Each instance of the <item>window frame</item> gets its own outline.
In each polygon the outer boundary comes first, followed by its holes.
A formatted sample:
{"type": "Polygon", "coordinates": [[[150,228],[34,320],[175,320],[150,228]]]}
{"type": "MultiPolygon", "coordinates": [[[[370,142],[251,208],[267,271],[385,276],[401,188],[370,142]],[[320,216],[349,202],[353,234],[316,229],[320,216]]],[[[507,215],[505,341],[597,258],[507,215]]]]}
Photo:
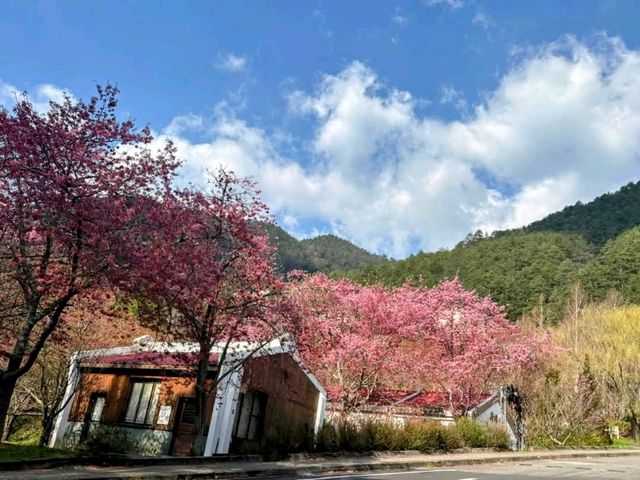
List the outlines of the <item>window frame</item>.
{"type": "Polygon", "coordinates": [[[156,416],[158,408],[158,400],[161,383],[158,379],[144,378],[130,378],[130,386],[125,409],[123,413],[123,423],[128,426],[132,426],[144,428],[153,427],[155,423],[156,416]],[[146,401],[145,414],[141,421],[137,421],[141,412],[140,408],[145,395],[145,386],[150,384],[153,385],[146,401]],[[136,388],[136,385],[142,385],[137,393],[137,398],[134,411],[132,417],[129,415],[136,388]]]}
{"type": "Polygon", "coordinates": [[[232,433],[232,437],[239,440],[250,441],[260,440],[262,438],[266,414],[266,407],[268,400],[268,394],[262,391],[252,390],[244,393],[240,393],[237,404],[237,408],[232,433]],[[244,415],[248,415],[248,419],[241,432],[240,426],[244,419],[244,415]],[[250,398],[250,403],[247,399],[250,398]]]}

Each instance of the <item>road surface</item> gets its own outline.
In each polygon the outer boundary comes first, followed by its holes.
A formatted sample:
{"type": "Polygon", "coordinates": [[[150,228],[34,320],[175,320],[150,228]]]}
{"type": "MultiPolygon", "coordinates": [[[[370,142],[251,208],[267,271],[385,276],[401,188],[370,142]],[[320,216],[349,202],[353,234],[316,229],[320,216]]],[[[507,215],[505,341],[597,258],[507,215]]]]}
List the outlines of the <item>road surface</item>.
{"type": "Polygon", "coordinates": [[[628,457],[614,457],[584,458],[572,460],[550,460],[513,463],[464,466],[453,468],[444,468],[404,471],[312,476],[297,477],[301,480],[433,480],[537,480],[544,479],[633,480],[640,480],[640,457],[630,456],[628,457]]]}

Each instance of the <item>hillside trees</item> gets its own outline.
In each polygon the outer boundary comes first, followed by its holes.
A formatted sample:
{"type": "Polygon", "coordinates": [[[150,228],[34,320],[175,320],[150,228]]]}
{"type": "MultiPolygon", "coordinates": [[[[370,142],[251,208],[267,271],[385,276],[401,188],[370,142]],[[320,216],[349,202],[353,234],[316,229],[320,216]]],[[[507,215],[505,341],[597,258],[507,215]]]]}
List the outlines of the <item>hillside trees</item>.
{"type": "Polygon", "coordinates": [[[233,341],[247,341],[248,352],[233,365],[233,369],[240,368],[243,358],[254,353],[269,341],[285,332],[285,323],[289,318],[287,305],[279,295],[283,287],[282,279],[274,272],[273,251],[258,223],[267,219],[265,206],[259,200],[254,186],[249,180],[238,178],[231,173],[221,170],[213,173],[209,191],[174,190],[149,210],[147,217],[153,226],[153,234],[146,239],[145,248],[136,253],[132,263],[138,273],[120,286],[136,300],[139,316],[146,325],[168,333],[173,340],[195,342],[198,347],[194,376],[196,380],[196,403],[195,434],[191,449],[192,454],[202,454],[207,402],[219,382],[234,370],[223,371],[212,379],[208,378],[211,352],[216,348],[221,350],[217,363],[221,365],[241,352],[233,351],[233,341]]]}
{"type": "Polygon", "coordinates": [[[605,303],[586,307],[582,312],[578,332],[574,331],[568,326],[563,326],[559,333],[559,340],[566,345],[573,343],[572,353],[578,358],[587,359],[596,377],[600,381],[601,393],[609,410],[601,412],[606,415],[605,420],[612,421],[623,419],[629,423],[633,437],[638,440],[640,436],[640,349],[638,342],[640,335],[640,307],[611,307],[605,303]],[[580,339],[576,342],[571,341],[574,334],[580,339]]]}
{"type": "Polygon", "coordinates": [[[40,115],[26,97],[19,98],[13,110],[0,109],[0,277],[3,283],[0,292],[0,426],[4,421],[17,380],[31,369],[49,338],[63,319],[65,312],[77,296],[101,286],[107,277],[128,273],[124,260],[136,245],[133,239],[144,238],[144,234],[130,235],[133,230],[143,232],[146,227],[142,213],[146,202],[141,200],[165,191],[177,165],[171,145],[154,155],[145,146],[152,140],[148,129],[137,130],[131,121],[120,121],[116,118],[117,88],[108,85],[86,103],[66,97],[62,103],[51,103],[47,113],[40,115]],[[121,240],[126,233],[128,241],[121,240]]]}
{"type": "Polygon", "coordinates": [[[586,293],[594,300],[603,300],[611,290],[615,290],[622,294],[626,300],[635,303],[640,303],[640,227],[636,227],[622,234],[618,237],[608,242],[603,248],[601,255],[581,273],[586,293]]]}
{"type": "Polygon", "coordinates": [[[399,285],[407,281],[416,284],[423,282],[426,286],[432,286],[443,280],[457,277],[465,288],[476,291],[480,296],[489,296],[497,303],[504,306],[507,315],[512,321],[540,306],[548,310],[547,321],[552,325],[561,319],[568,288],[580,269],[594,257],[593,249],[580,236],[556,233],[533,233],[512,232],[490,237],[475,236],[451,249],[431,253],[420,253],[403,260],[348,273],[347,277],[359,283],[370,284],[381,282],[387,285],[399,285]]]}
{"type": "Polygon", "coordinates": [[[579,202],[562,210],[533,223],[523,230],[529,231],[542,231],[571,232],[581,235],[586,241],[599,247],[627,230],[640,225],[640,182],[627,184],[614,193],[607,193],[586,204],[579,202]]]}
{"type": "Polygon", "coordinates": [[[297,240],[280,227],[274,224],[264,223],[262,225],[268,234],[270,243],[276,250],[276,262],[279,270],[283,273],[299,270],[309,273],[320,272],[328,273],[335,270],[344,270],[361,268],[368,265],[380,264],[386,261],[385,257],[373,254],[345,240],[334,235],[322,235],[311,239],[297,240]]]}

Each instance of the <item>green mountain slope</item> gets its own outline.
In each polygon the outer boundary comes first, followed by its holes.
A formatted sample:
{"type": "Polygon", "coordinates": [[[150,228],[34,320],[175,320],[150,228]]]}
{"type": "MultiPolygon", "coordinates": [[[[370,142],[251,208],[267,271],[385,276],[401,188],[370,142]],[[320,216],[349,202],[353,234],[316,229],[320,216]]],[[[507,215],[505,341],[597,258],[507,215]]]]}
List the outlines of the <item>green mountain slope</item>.
{"type": "Polygon", "coordinates": [[[338,274],[362,283],[400,284],[405,281],[421,281],[430,286],[443,279],[458,276],[465,287],[489,296],[504,306],[509,317],[515,320],[525,313],[542,312],[549,323],[554,323],[562,317],[569,287],[573,282],[580,281],[591,299],[601,301],[612,289],[620,292],[627,301],[640,303],[640,207],[640,183],[630,183],[614,193],[607,193],[586,204],[577,203],[521,229],[499,232],[486,236],[480,232],[469,235],[453,249],[430,253],[420,253],[403,260],[338,274]]]}
{"type": "Polygon", "coordinates": [[[625,300],[633,303],[640,304],[640,227],[636,227],[625,232],[606,243],[598,257],[585,268],[580,277],[586,292],[592,298],[598,300],[605,298],[609,292],[616,291],[622,294],[625,300]]]}
{"type": "Polygon", "coordinates": [[[313,272],[334,272],[333,276],[349,278],[359,283],[397,285],[407,281],[431,286],[444,279],[458,276],[465,287],[489,296],[505,307],[508,317],[515,320],[525,313],[541,312],[550,323],[557,322],[562,316],[568,291],[572,282],[581,281],[591,299],[600,300],[612,290],[617,290],[629,301],[640,303],[640,228],[634,228],[640,225],[640,182],[628,184],[616,192],[603,195],[586,204],[577,203],[521,229],[499,232],[486,236],[480,232],[469,235],[453,249],[429,253],[420,253],[399,261],[389,261],[384,257],[374,255],[334,235],[325,235],[300,242],[275,225],[266,226],[272,242],[278,247],[278,263],[284,272],[297,269],[313,272]]]}
{"type": "Polygon", "coordinates": [[[599,246],[616,237],[621,233],[640,224],[640,182],[627,184],[619,190],[613,193],[607,193],[586,204],[577,203],[531,224],[524,229],[527,231],[561,231],[579,233],[589,242],[599,246]]]}
{"type": "Polygon", "coordinates": [[[568,288],[581,270],[595,257],[594,248],[577,235],[551,232],[512,232],[498,236],[480,239],[474,238],[461,243],[451,250],[444,250],[432,253],[420,253],[403,260],[341,274],[359,283],[396,285],[408,281],[414,283],[423,282],[429,287],[444,279],[458,277],[466,288],[476,290],[479,294],[489,296],[505,307],[508,317],[514,320],[537,307],[548,311],[548,322],[556,322],[568,288]]]}
{"type": "Polygon", "coordinates": [[[386,257],[373,254],[349,242],[334,235],[325,235],[299,241],[290,235],[279,226],[272,224],[263,225],[269,236],[271,243],[277,248],[276,259],[279,267],[284,273],[293,270],[303,270],[309,272],[323,272],[327,273],[336,270],[347,270],[358,269],[387,262],[386,257]]]}

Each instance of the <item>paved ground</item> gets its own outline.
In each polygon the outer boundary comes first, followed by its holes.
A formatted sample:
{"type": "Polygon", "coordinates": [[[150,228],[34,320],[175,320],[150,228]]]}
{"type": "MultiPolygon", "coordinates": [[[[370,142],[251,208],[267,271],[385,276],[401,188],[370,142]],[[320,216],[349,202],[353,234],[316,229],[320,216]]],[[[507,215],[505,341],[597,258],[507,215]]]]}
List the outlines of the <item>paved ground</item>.
{"type": "Polygon", "coordinates": [[[421,480],[491,480],[557,478],[618,480],[640,480],[640,451],[592,450],[524,452],[487,452],[423,455],[383,455],[371,457],[344,457],[283,462],[228,462],[193,465],[159,465],[128,467],[110,467],[80,466],[49,469],[14,471],[0,471],[0,480],[101,480],[112,479],[179,480],[199,478],[207,479],[220,478],[233,479],[255,477],[274,479],[280,478],[318,480],[322,479],[421,480]],[[328,472],[346,472],[350,471],[363,473],[341,475],[328,472]]]}
{"type": "Polygon", "coordinates": [[[640,457],[610,457],[606,458],[588,458],[576,460],[551,460],[522,463],[499,464],[468,466],[448,469],[426,469],[406,471],[319,476],[302,476],[296,478],[308,480],[435,480],[519,480],[559,479],[592,480],[640,480],[640,457]]]}

